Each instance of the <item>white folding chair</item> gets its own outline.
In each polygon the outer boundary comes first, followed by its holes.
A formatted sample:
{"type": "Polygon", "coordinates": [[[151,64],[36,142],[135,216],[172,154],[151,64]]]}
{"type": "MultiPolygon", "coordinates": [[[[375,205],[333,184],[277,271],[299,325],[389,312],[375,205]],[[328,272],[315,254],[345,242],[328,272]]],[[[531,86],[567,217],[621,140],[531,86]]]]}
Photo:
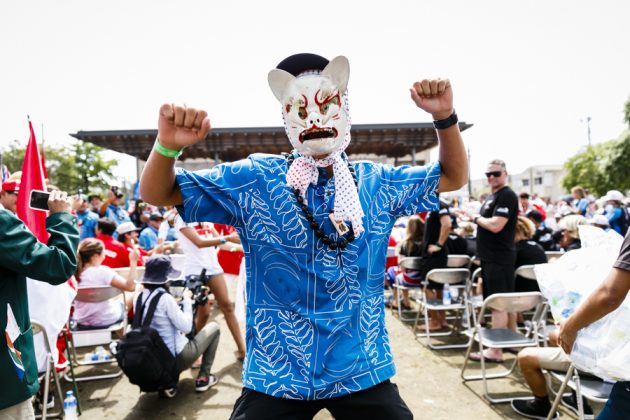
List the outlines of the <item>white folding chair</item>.
{"type": "Polygon", "coordinates": [[[470,340],[469,338],[466,343],[456,344],[433,345],[431,341],[432,337],[448,336],[453,335],[460,331],[461,327],[461,320],[468,305],[468,299],[466,293],[466,283],[469,278],[470,271],[466,268],[443,268],[430,270],[427,274],[426,281],[421,296],[416,301],[420,307],[424,317],[425,332],[416,332],[420,316],[420,309],[415,319],[414,328],[415,337],[427,337],[427,346],[434,350],[454,348],[463,348],[468,347],[470,340]],[[457,315],[454,326],[448,331],[441,331],[431,332],[429,329],[429,316],[428,311],[457,311],[457,315]],[[451,290],[457,290],[461,300],[457,299],[448,304],[444,304],[442,300],[438,299],[427,299],[428,280],[449,286],[451,290]]]}
{"type": "Polygon", "coordinates": [[[64,412],[60,411],[52,413],[48,413],[47,405],[50,386],[51,374],[55,385],[55,389],[58,407],[62,407],[64,398],[62,393],[58,374],[55,368],[55,364],[49,342],[47,333],[43,325],[38,321],[31,319],[31,323],[32,333],[34,337],[38,334],[42,334],[46,353],[46,369],[43,374],[39,373],[39,380],[43,382],[43,390],[41,415],[36,415],[36,418],[40,418],[44,419],[49,418],[55,418],[62,417],[64,412]]]}
{"type": "Polygon", "coordinates": [[[516,358],[509,369],[505,369],[501,372],[488,374],[483,353],[485,348],[519,348],[530,347],[539,345],[538,337],[533,332],[538,330],[542,310],[543,296],[540,292],[524,292],[520,293],[502,293],[494,294],[485,299],[479,317],[473,317],[475,323],[473,329],[468,332],[472,339],[468,347],[461,372],[461,376],[464,381],[483,380],[484,397],[491,403],[511,402],[514,398],[495,398],[490,395],[487,384],[487,379],[492,379],[506,377],[512,373],[517,364],[516,358]],[[490,329],[482,327],[478,320],[482,318],[487,311],[522,312],[536,308],[532,321],[533,327],[529,334],[522,334],[506,328],[496,329],[490,329]],[[469,356],[476,341],[480,354],[481,375],[467,375],[466,371],[469,361],[469,356]]]}
{"type": "MultiPolygon", "coordinates": [[[[70,330],[71,335],[68,361],[75,366],[80,366],[106,364],[114,363],[117,361],[113,357],[108,360],[81,360],[77,355],[76,348],[81,347],[93,347],[99,345],[112,343],[111,333],[120,330],[125,330],[127,326],[127,308],[125,307],[122,321],[110,326],[101,328],[79,329],[75,328],[70,330]]],[[[78,288],[75,300],[80,302],[91,303],[104,302],[121,296],[124,303],[125,294],[123,290],[108,286],[97,286],[93,287],[78,288]]],[[[123,372],[118,367],[116,363],[116,371],[112,373],[79,377],[66,370],[64,377],[67,381],[74,381],[79,382],[84,381],[115,378],[121,376],[123,372]]]]}
{"type": "MultiPolygon", "coordinates": [[[[402,308],[402,297],[403,291],[407,290],[411,292],[411,290],[421,290],[423,284],[413,285],[402,282],[400,275],[396,275],[393,286],[397,291],[398,302],[392,302],[392,310],[393,314],[397,312],[400,320],[403,321],[414,321],[416,317],[406,317],[403,312],[407,312],[402,308]],[[393,304],[397,304],[397,310],[393,305],[393,304]]],[[[422,267],[422,257],[405,257],[399,260],[399,267],[408,271],[419,271],[422,267]]]]}
{"type": "Polygon", "coordinates": [[[560,257],[564,254],[564,251],[545,251],[545,253],[547,257],[547,261],[549,262],[560,257]]]}
{"type": "Polygon", "coordinates": [[[606,403],[608,399],[614,384],[592,376],[581,376],[575,367],[572,363],[567,372],[563,373],[554,371],[548,371],[550,377],[561,382],[561,386],[558,390],[547,419],[552,419],[559,405],[564,392],[567,386],[576,392],[576,398],[578,405],[578,415],[580,419],[584,419],[584,410],[582,397],[590,401],[601,403],[606,403]]]}
{"type": "Polygon", "coordinates": [[[462,254],[449,254],[447,258],[447,268],[464,268],[469,269],[472,261],[470,256],[462,254]]]}

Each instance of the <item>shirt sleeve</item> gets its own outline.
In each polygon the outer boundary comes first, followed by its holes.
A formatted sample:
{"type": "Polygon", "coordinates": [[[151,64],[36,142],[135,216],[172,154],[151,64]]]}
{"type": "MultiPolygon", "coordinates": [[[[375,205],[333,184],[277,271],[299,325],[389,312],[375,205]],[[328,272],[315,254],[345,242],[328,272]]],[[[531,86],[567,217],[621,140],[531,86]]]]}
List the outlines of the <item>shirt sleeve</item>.
{"type": "Polygon", "coordinates": [[[151,244],[151,240],[149,236],[150,235],[146,229],[150,229],[145,227],[145,231],[144,229],[139,236],[138,241],[139,246],[143,249],[147,251],[151,250],[152,248],[151,244]]]}
{"type": "Polygon", "coordinates": [[[76,217],[66,213],[54,213],[46,218],[46,229],[50,236],[47,245],[39,242],[22,221],[7,210],[0,210],[0,267],[7,268],[16,273],[53,284],[61,284],[71,277],[76,269],[76,251],[79,241],[79,232],[77,225],[76,217]]]}
{"type": "Polygon", "coordinates": [[[166,313],[171,322],[179,332],[181,331],[187,334],[192,330],[192,304],[191,300],[185,299],[183,301],[183,310],[180,309],[175,300],[171,295],[163,297],[165,304],[166,313]]]}
{"type": "Polygon", "coordinates": [[[514,214],[518,213],[518,199],[515,194],[511,193],[507,194],[504,192],[503,194],[499,194],[494,204],[494,208],[492,216],[497,216],[501,217],[510,218],[514,214]]]}
{"type": "Polygon", "coordinates": [[[616,268],[628,271],[630,271],[630,230],[627,232],[618,257],[616,261],[613,266],[616,268]]]}
{"type": "Polygon", "coordinates": [[[256,165],[252,157],[235,162],[222,164],[208,170],[193,172],[178,168],[176,172],[176,179],[181,191],[183,199],[183,205],[177,208],[185,223],[192,222],[209,221],[233,225],[242,224],[237,221],[243,219],[239,217],[244,193],[252,188],[256,181],[256,165]]]}
{"type": "Polygon", "coordinates": [[[438,188],[439,184],[441,167],[439,162],[434,163],[426,166],[409,166],[407,165],[398,167],[384,166],[384,174],[383,178],[387,180],[381,187],[378,194],[384,194],[393,198],[390,202],[393,217],[407,216],[426,211],[433,211],[439,209],[439,205],[438,188]],[[387,189],[386,193],[383,188],[387,189]]]}

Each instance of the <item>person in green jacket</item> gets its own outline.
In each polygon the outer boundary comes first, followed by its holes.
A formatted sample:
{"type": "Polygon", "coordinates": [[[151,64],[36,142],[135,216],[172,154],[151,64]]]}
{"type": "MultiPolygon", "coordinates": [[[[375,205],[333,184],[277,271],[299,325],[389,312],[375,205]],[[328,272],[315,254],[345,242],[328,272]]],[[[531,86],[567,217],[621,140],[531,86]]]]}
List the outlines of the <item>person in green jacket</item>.
{"type": "Polygon", "coordinates": [[[22,221],[15,216],[19,182],[9,181],[2,184],[0,195],[0,327],[4,333],[4,339],[0,339],[0,418],[10,418],[29,419],[34,418],[31,398],[39,389],[38,376],[28,305],[26,277],[56,285],[64,283],[72,276],[76,268],[76,251],[79,241],[79,232],[76,218],[71,213],[71,202],[66,193],[59,191],[51,192],[48,204],[50,213],[46,220],[46,228],[50,236],[47,245],[39,242],[22,221]]]}

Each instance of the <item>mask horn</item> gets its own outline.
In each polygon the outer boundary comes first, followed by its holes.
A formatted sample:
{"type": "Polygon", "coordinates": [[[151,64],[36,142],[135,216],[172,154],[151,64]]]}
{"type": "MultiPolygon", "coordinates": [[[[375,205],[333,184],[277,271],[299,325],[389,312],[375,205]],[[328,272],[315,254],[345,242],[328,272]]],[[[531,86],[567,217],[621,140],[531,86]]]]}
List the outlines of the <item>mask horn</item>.
{"type": "Polygon", "coordinates": [[[271,89],[277,100],[282,103],[285,92],[289,84],[295,77],[291,74],[283,70],[279,69],[274,69],[269,72],[268,77],[268,82],[271,89]]]}
{"type": "Polygon", "coordinates": [[[340,93],[344,93],[346,91],[349,79],[349,64],[348,59],[344,56],[338,56],[333,59],[324,69],[321,74],[323,76],[329,77],[332,81],[337,87],[340,93]]]}

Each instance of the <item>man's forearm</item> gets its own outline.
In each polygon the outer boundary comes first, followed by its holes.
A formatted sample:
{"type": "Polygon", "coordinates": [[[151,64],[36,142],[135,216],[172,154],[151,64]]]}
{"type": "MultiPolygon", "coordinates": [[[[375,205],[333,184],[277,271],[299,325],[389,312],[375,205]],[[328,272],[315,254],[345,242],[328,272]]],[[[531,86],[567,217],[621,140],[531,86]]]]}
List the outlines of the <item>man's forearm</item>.
{"type": "Polygon", "coordinates": [[[439,142],[439,159],[441,167],[441,177],[439,189],[440,192],[451,191],[461,188],[468,180],[468,162],[466,150],[460,133],[459,126],[456,124],[446,129],[437,130],[439,142]]]}
{"type": "Polygon", "coordinates": [[[182,204],[182,199],[180,190],[176,182],[175,171],[175,159],[163,156],[152,150],[148,160],[141,175],[140,182],[140,194],[144,201],[148,202],[154,205],[178,205],[182,204]]]}

